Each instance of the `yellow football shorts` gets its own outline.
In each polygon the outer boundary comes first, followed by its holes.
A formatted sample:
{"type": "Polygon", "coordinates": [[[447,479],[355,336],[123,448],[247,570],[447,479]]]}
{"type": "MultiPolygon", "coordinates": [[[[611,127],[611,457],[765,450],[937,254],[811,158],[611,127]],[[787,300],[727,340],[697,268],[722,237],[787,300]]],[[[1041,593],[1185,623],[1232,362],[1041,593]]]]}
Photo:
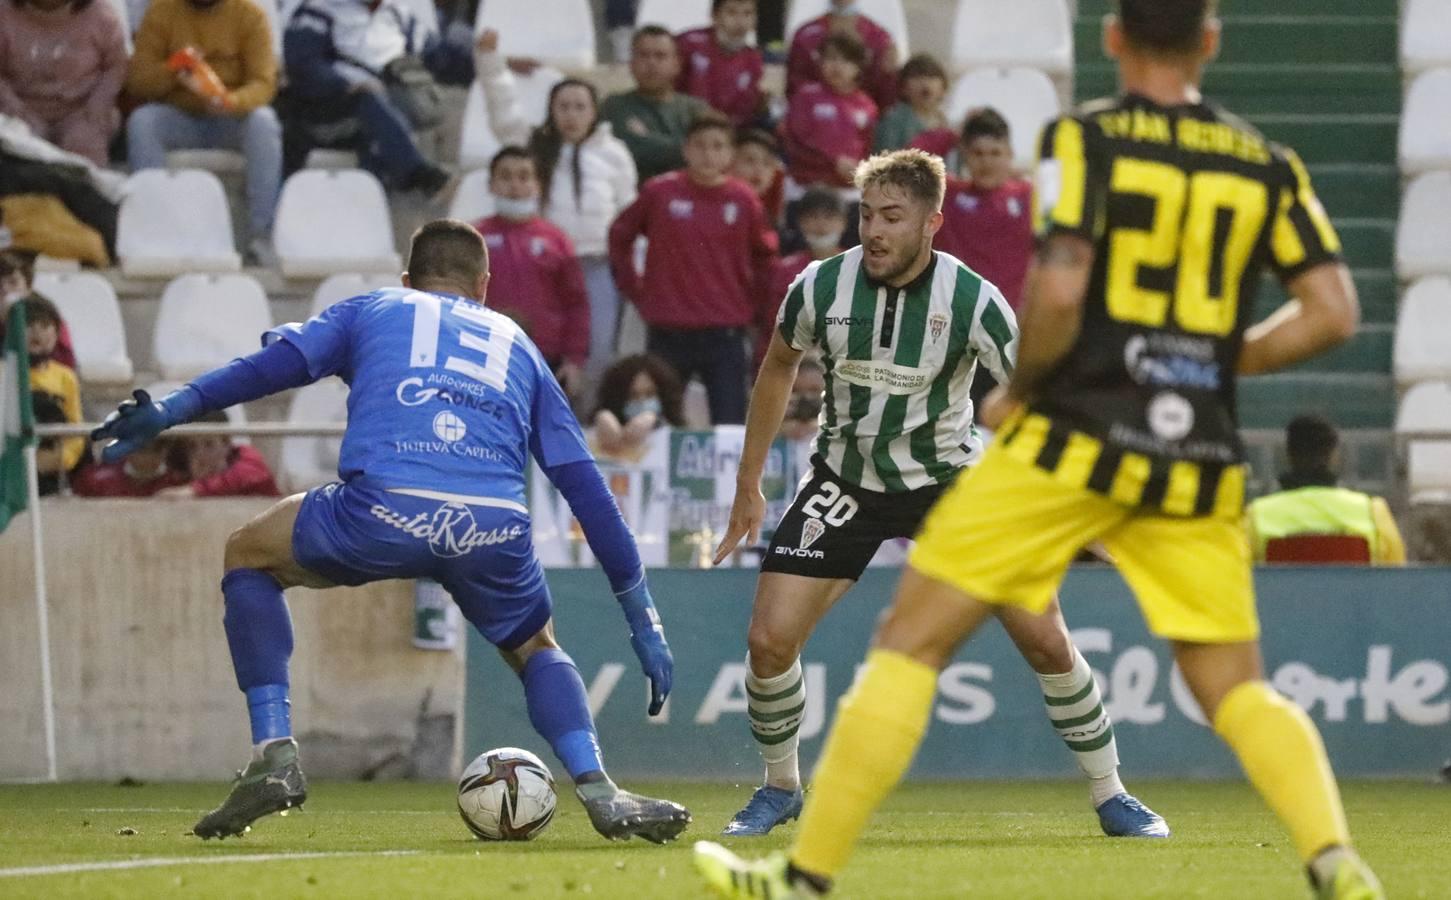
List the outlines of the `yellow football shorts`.
{"type": "Polygon", "coordinates": [[[1085,488],[1062,483],[1047,472],[994,446],[942,496],[924,521],[908,563],[918,572],[953,586],[976,599],[996,605],[1014,605],[1041,614],[1050,603],[1069,564],[1085,545],[1100,541],[1135,594],[1151,632],[1168,639],[1208,643],[1230,643],[1255,639],[1259,632],[1253,589],[1250,546],[1239,517],[1178,517],[1126,506],[1085,488]]]}

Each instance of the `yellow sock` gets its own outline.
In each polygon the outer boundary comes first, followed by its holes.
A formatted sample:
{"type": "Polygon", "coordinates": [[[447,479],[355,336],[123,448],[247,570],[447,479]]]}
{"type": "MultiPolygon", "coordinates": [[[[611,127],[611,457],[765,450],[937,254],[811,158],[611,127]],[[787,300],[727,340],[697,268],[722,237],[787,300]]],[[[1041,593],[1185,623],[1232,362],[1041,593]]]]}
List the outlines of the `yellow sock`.
{"type": "Polygon", "coordinates": [[[1317,854],[1331,845],[1349,845],[1349,834],[1338,789],[1318,731],[1305,712],[1260,680],[1236,686],[1223,700],[1215,716],[1214,727],[1238,757],[1251,783],[1287,828],[1302,860],[1308,862],[1317,854]]]}
{"type": "Polygon", "coordinates": [[[846,862],[870,815],[905,774],[927,727],[938,677],[933,668],[897,652],[873,650],[855,687],[843,699],[823,753],[802,818],[800,832],[791,855],[793,863],[806,872],[833,879],[846,862]]]}

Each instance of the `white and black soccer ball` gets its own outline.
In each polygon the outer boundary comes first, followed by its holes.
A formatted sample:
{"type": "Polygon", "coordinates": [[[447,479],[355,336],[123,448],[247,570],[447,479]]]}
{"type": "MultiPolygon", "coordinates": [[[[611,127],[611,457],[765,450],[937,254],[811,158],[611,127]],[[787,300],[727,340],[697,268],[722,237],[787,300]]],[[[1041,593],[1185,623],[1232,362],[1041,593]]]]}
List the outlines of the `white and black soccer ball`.
{"type": "Polygon", "coordinates": [[[555,813],[557,802],[554,780],[547,766],[534,754],[520,748],[497,748],[477,756],[464,771],[459,781],[457,802],[461,817],[472,833],[481,840],[530,840],[546,828],[555,813]]]}

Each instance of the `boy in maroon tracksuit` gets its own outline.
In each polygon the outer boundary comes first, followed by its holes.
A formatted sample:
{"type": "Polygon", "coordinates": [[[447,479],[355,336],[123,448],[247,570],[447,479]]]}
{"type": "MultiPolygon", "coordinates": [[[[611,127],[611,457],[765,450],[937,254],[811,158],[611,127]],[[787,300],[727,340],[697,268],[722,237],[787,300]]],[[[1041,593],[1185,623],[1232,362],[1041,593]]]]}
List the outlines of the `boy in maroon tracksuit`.
{"type": "Polygon", "coordinates": [[[825,41],[821,54],[821,81],[806,84],[792,96],[783,128],[789,174],[798,186],[824,185],[851,189],[856,165],[870,154],[878,113],[877,104],[857,86],[866,58],[865,48],[859,40],[847,34],[832,34],[825,41]]]}
{"type": "Polygon", "coordinates": [[[795,206],[797,224],[805,249],[782,257],[773,262],[767,279],[766,292],[762,299],[758,326],[754,368],[758,370],[770,341],[771,333],[775,330],[777,313],[793,282],[811,262],[825,260],[841,252],[848,224],[847,207],[835,191],[822,188],[811,188],[805,193],[795,206]]]}
{"type": "Polygon", "coordinates": [[[700,98],[740,127],[759,118],[763,111],[763,97],[760,87],[764,64],[760,50],[746,43],[757,22],[756,0],[712,0],[712,26],[682,32],[676,39],[681,63],[676,90],[700,98]]]}
{"type": "Polygon", "coordinates": [[[897,50],[890,34],[875,21],[851,10],[854,0],[831,0],[831,8],[828,13],[801,26],[792,38],[787,61],[787,96],[791,97],[807,84],[824,80],[821,68],[824,45],[832,34],[844,34],[857,37],[865,47],[866,57],[863,61],[861,84],[880,109],[887,109],[898,100],[897,83],[897,50]]]}
{"type": "Polygon", "coordinates": [[[486,305],[515,319],[534,342],[568,396],[574,397],[579,389],[590,342],[590,313],[583,273],[572,243],[563,231],[540,215],[541,187],[534,158],[523,148],[512,146],[501,149],[490,163],[490,190],[494,197],[496,214],[475,223],[475,228],[483,235],[489,252],[491,278],[486,305]]]}
{"type": "Polygon", "coordinates": [[[684,150],[687,168],[651,179],[642,186],[638,199],[621,213],[610,229],[610,260],[620,291],[635,305],[648,328],[647,349],[672,364],[684,382],[698,375],[707,391],[713,424],[743,424],[746,410],[746,338],[757,317],[762,281],[777,248],[777,238],[753,189],[728,174],[733,154],[733,128],[726,118],[714,114],[697,118],[688,129],[684,150]],[[637,275],[633,263],[634,242],[643,234],[648,240],[643,276],[637,275]]]}

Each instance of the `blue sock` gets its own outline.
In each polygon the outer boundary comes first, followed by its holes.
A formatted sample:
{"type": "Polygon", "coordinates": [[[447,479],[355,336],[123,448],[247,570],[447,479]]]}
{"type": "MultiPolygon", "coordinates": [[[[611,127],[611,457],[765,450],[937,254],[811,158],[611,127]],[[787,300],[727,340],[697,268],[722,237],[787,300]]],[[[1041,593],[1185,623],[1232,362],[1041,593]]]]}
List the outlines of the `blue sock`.
{"type": "Polygon", "coordinates": [[[521,674],[530,720],[537,732],[547,740],[574,780],[590,772],[603,772],[602,756],[589,708],[584,684],[572,658],[561,649],[547,649],[536,652],[529,657],[521,674]]]}
{"type": "Polygon", "coordinates": [[[259,570],[242,568],[227,572],[221,582],[225,603],[224,625],[239,687],[247,696],[253,743],[257,744],[291,735],[288,664],[293,647],[292,625],[281,587],[275,578],[259,570]]]}

